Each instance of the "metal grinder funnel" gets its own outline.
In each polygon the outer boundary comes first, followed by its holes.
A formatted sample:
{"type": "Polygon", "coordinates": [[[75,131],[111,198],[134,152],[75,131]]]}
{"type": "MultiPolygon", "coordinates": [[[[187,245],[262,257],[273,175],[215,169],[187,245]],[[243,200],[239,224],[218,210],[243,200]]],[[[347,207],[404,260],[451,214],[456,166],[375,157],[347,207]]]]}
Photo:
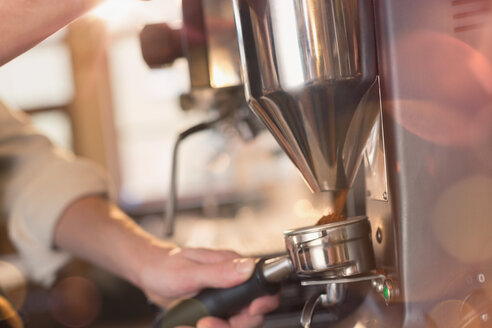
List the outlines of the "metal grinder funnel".
{"type": "Polygon", "coordinates": [[[371,0],[233,0],[242,67],[242,74],[248,102],[251,108],[264,123],[300,171],[313,192],[349,189],[359,166],[363,149],[378,113],[378,106],[374,106],[379,93],[370,90],[377,87],[375,46],[371,0]]]}

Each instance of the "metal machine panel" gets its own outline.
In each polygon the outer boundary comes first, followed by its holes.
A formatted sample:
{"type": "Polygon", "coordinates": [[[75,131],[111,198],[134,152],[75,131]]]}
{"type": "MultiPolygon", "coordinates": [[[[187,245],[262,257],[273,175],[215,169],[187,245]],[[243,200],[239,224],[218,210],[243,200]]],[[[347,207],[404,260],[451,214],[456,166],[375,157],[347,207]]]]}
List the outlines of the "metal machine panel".
{"type": "MultiPolygon", "coordinates": [[[[484,296],[490,294],[487,280],[492,272],[492,249],[489,236],[492,226],[492,179],[490,146],[492,119],[491,54],[490,1],[396,0],[377,0],[375,4],[380,76],[382,89],[384,135],[393,225],[381,224],[383,237],[396,231],[396,243],[398,266],[400,301],[404,327],[480,327],[489,319],[490,299],[484,296]]],[[[387,209],[368,199],[368,214],[373,224],[387,215],[387,209]]],[[[377,260],[385,262],[392,246],[388,245],[388,249],[380,252],[375,248],[377,260]]]]}

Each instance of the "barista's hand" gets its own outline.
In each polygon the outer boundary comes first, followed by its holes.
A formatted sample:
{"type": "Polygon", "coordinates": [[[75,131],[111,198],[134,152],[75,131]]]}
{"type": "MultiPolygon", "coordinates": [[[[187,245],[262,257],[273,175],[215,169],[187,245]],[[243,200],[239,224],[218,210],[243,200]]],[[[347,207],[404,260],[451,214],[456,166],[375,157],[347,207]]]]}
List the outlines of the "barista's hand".
{"type": "MultiPolygon", "coordinates": [[[[145,232],[132,220],[116,206],[101,197],[86,197],[76,201],[67,208],[60,219],[55,230],[54,242],[57,247],[85,259],[110,271],[126,279],[142,289],[151,300],[162,306],[167,306],[174,300],[185,297],[191,297],[205,287],[220,288],[227,288],[243,283],[251,276],[255,265],[253,259],[241,259],[238,254],[228,251],[217,251],[201,249],[179,249],[173,245],[157,239],[145,232]]],[[[260,326],[263,320],[263,315],[277,307],[278,299],[274,296],[266,296],[258,299],[236,316],[230,319],[229,323],[213,318],[204,318],[198,326],[219,328],[224,327],[246,328],[260,326]]]]}
{"type": "MultiPolygon", "coordinates": [[[[255,267],[255,263],[253,259],[240,258],[238,254],[228,251],[217,251],[202,249],[181,249],[177,248],[171,249],[165,244],[157,244],[146,254],[145,261],[149,263],[142,266],[140,279],[138,283],[151,300],[162,306],[167,306],[176,299],[193,296],[206,287],[219,288],[228,288],[245,282],[251,275],[255,267]]],[[[198,327],[207,327],[222,328],[235,327],[239,328],[260,327],[264,319],[264,314],[273,310],[278,306],[278,296],[265,296],[254,301],[246,308],[227,322],[216,318],[205,318],[199,321],[198,327]]]]}

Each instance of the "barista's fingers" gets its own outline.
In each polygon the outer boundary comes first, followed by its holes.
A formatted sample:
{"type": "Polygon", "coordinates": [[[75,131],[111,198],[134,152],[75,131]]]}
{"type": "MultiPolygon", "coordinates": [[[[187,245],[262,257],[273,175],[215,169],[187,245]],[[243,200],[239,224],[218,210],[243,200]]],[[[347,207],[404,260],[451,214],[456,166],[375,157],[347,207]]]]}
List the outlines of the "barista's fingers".
{"type": "Polygon", "coordinates": [[[231,327],[227,322],[217,318],[211,317],[207,317],[205,318],[204,318],[199,321],[198,322],[196,327],[199,328],[231,328],[231,327]]]}
{"type": "Polygon", "coordinates": [[[236,259],[217,263],[206,264],[202,264],[197,267],[197,271],[201,274],[196,274],[191,277],[194,281],[196,289],[202,289],[206,287],[221,288],[229,288],[240,284],[246,281],[252,274],[255,268],[256,263],[254,259],[248,258],[244,258],[240,259],[236,259]]]}
{"type": "Polygon", "coordinates": [[[155,304],[163,307],[167,305],[168,301],[168,300],[157,295],[152,293],[146,293],[147,300],[153,304],[155,304]]]}
{"type": "Polygon", "coordinates": [[[241,313],[231,318],[228,323],[220,319],[212,317],[207,317],[200,320],[197,324],[197,328],[257,328],[261,327],[264,321],[264,317],[260,315],[252,316],[242,311],[241,313]]]}
{"type": "Polygon", "coordinates": [[[207,317],[200,320],[197,324],[197,328],[257,328],[261,327],[264,321],[264,317],[260,315],[252,316],[246,313],[241,313],[229,319],[229,323],[220,319],[212,317],[207,317]]]}
{"type": "Polygon", "coordinates": [[[277,294],[275,295],[268,295],[257,299],[252,302],[248,309],[248,313],[253,316],[256,315],[262,315],[270,312],[274,310],[278,307],[279,303],[279,295],[277,294]]]}
{"type": "Polygon", "coordinates": [[[182,255],[186,258],[199,263],[214,263],[226,261],[235,259],[241,256],[235,252],[231,251],[223,250],[214,250],[199,248],[186,248],[182,250],[182,255]]]}
{"type": "Polygon", "coordinates": [[[241,313],[229,319],[230,326],[233,328],[257,328],[262,327],[262,326],[264,322],[264,316],[262,315],[251,315],[246,312],[246,313],[241,312],[241,313]]]}
{"type": "MultiPolygon", "coordinates": [[[[170,298],[162,297],[157,294],[151,293],[146,293],[147,300],[154,304],[163,308],[165,308],[172,307],[172,303],[177,301],[175,297],[170,298]]],[[[186,294],[184,294],[178,299],[185,299],[194,297],[197,293],[190,293],[186,294]]]]}

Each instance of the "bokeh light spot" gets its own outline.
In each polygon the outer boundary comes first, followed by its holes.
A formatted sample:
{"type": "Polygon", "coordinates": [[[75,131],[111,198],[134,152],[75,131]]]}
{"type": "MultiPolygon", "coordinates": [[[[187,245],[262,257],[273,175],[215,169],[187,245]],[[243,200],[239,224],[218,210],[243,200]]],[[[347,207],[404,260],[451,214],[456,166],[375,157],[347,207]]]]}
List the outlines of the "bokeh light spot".
{"type": "Polygon", "coordinates": [[[435,205],[432,215],[432,223],[433,231],[437,239],[443,248],[452,256],[463,262],[470,263],[484,261],[492,258],[492,244],[490,241],[490,231],[492,231],[492,178],[485,176],[474,176],[458,182],[450,187],[440,196],[435,205]]]}
{"type": "Polygon", "coordinates": [[[8,298],[12,305],[15,310],[19,310],[23,305],[26,299],[27,289],[27,285],[25,277],[22,273],[17,267],[10,263],[4,261],[0,261],[0,288],[2,291],[8,298]]]}
{"type": "Polygon", "coordinates": [[[101,298],[98,290],[94,283],[83,277],[70,277],[64,279],[54,286],[51,292],[50,299],[51,312],[56,320],[62,324],[69,327],[85,327],[91,324],[97,317],[101,309],[101,298]]]}
{"type": "Polygon", "coordinates": [[[474,308],[469,304],[463,301],[457,300],[446,300],[439,303],[429,312],[428,321],[428,327],[457,327],[478,328],[482,327],[479,316],[474,308]]]}

